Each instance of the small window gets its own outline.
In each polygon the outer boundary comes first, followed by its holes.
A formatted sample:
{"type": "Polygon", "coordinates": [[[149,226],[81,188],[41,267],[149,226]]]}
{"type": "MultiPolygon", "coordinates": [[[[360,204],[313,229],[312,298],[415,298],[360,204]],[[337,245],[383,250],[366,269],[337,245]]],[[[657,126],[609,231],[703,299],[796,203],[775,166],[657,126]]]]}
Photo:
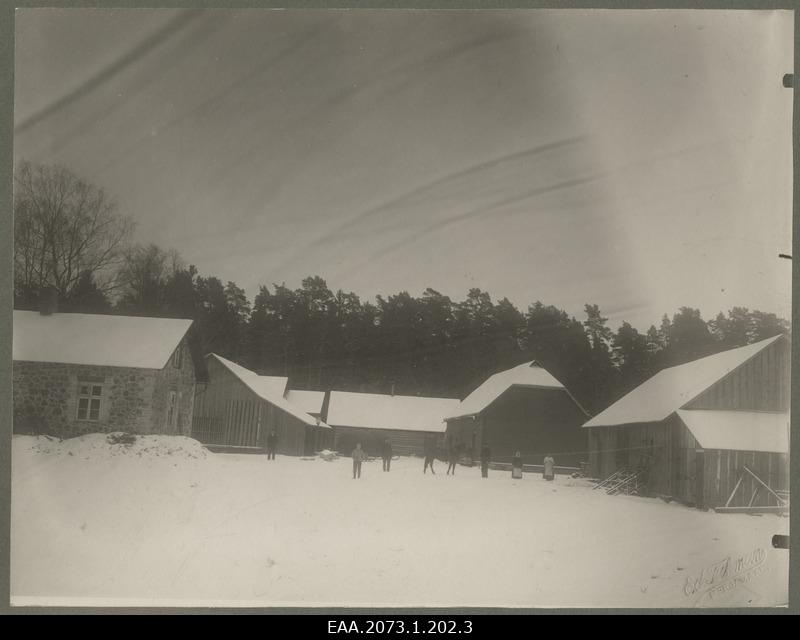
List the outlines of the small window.
{"type": "Polygon", "coordinates": [[[177,347],[174,353],[172,359],[172,363],[174,368],[179,369],[182,367],[183,353],[183,346],[182,344],[177,347]]]}
{"type": "Polygon", "coordinates": [[[77,418],[78,420],[95,422],[99,421],[103,394],[103,386],[99,384],[79,384],[78,395],[77,418]]]}

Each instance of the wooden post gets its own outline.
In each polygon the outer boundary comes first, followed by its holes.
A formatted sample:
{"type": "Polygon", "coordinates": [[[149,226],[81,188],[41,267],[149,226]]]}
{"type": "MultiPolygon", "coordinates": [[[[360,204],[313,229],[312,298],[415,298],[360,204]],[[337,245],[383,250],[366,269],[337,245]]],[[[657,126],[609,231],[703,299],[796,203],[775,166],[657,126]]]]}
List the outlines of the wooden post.
{"type": "Polygon", "coordinates": [[[783,506],[784,502],[782,498],[773,490],[766,484],[753,472],[745,465],[744,470],[748,472],[758,483],[769,491],[777,500],[779,505],[783,506]]]}
{"type": "Polygon", "coordinates": [[[743,475],[740,475],[736,484],[725,505],[726,508],[729,507],[743,479],[743,475]]]}

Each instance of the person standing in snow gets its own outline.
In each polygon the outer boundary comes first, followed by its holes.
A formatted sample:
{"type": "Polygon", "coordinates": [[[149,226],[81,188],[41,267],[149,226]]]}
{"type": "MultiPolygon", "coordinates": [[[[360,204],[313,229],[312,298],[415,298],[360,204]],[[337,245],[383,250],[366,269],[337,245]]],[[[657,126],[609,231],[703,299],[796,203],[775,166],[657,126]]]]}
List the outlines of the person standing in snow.
{"type": "Polygon", "coordinates": [[[483,478],[488,478],[488,474],[489,464],[491,457],[491,452],[488,443],[484,443],[481,450],[481,472],[483,478]]]}
{"type": "Polygon", "coordinates": [[[554,478],[554,461],[553,457],[549,453],[544,459],[544,467],[543,478],[547,481],[552,481],[554,478]]]}
{"type": "Polygon", "coordinates": [[[360,478],[361,472],[361,466],[362,462],[367,458],[360,442],[356,444],[356,448],[354,449],[352,454],[353,464],[353,479],[360,478]]]}
{"type": "Polygon", "coordinates": [[[455,474],[455,470],[459,455],[459,450],[460,448],[458,444],[451,441],[448,452],[448,459],[449,465],[447,471],[447,475],[455,474]]]}
{"type": "Polygon", "coordinates": [[[435,475],[434,467],[435,453],[435,444],[432,439],[428,438],[425,442],[424,449],[424,473],[426,473],[429,466],[430,466],[432,474],[435,475]]]}
{"type": "Polygon", "coordinates": [[[387,438],[384,443],[382,449],[383,471],[388,473],[390,470],[390,465],[393,453],[392,446],[390,440],[387,438]]]}
{"type": "Polygon", "coordinates": [[[277,447],[278,437],[275,429],[272,429],[267,438],[267,452],[268,460],[273,459],[274,461],[277,447]]]}
{"type": "Polygon", "coordinates": [[[517,451],[514,456],[512,460],[512,479],[521,479],[523,476],[523,462],[521,456],[521,452],[517,451]]]}

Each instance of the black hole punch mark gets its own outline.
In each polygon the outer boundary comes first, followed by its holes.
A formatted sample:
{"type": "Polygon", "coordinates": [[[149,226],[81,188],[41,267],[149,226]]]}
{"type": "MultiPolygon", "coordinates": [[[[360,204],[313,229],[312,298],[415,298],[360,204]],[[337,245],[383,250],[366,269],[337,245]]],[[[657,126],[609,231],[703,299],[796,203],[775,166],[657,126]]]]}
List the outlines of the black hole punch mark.
{"type": "Polygon", "coordinates": [[[776,534],[772,538],[772,546],[777,549],[789,549],[789,535],[776,534]]]}

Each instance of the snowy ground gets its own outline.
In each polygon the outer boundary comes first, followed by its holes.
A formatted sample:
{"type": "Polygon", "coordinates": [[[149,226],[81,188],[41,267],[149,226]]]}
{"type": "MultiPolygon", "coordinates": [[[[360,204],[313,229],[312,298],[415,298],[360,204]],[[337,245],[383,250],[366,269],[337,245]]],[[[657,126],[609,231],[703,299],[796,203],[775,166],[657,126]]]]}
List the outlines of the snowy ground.
{"type": "Polygon", "coordinates": [[[13,438],[11,574],[13,604],[301,605],[442,606],[587,606],[610,607],[773,606],[787,603],[788,552],[771,548],[771,535],[788,532],[788,517],[709,514],[653,499],[603,495],[581,481],[560,477],[552,484],[527,473],[523,480],[512,480],[509,473],[493,472],[483,480],[478,469],[459,467],[455,477],[446,477],[444,464],[437,463],[437,476],[423,475],[421,459],[395,459],[390,473],[382,473],[380,460],[365,463],[361,480],[351,479],[351,460],[306,460],[280,456],[272,462],[259,455],[210,454],[191,439],[159,436],[141,437],[134,445],[108,445],[103,435],[93,435],[62,442],[19,435],[13,438]]]}

